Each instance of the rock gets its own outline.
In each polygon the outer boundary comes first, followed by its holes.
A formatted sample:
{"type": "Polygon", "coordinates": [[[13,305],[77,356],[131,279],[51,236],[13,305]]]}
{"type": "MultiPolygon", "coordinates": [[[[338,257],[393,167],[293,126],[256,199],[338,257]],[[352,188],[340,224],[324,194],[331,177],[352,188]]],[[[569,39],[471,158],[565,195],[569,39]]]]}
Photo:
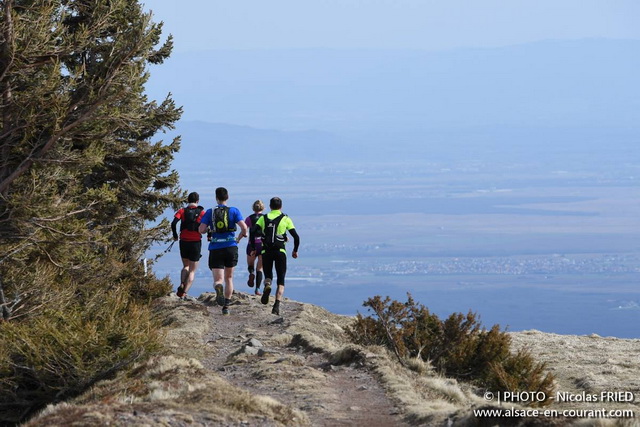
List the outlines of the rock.
{"type": "Polygon", "coordinates": [[[263,348],[259,348],[258,351],[258,356],[263,357],[270,355],[280,355],[281,353],[277,352],[279,351],[271,350],[266,350],[263,348]]]}
{"type": "Polygon", "coordinates": [[[247,343],[248,346],[259,348],[263,347],[263,346],[262,342],[254,338],[251,338],[247,343]]]}
{"type": "Polygon", "coordinates": [[[248,345],[244,345],[242,348],[240,353],[243,353],[249,355],[258,355],[259,351],[257,348],[248,345]]]}

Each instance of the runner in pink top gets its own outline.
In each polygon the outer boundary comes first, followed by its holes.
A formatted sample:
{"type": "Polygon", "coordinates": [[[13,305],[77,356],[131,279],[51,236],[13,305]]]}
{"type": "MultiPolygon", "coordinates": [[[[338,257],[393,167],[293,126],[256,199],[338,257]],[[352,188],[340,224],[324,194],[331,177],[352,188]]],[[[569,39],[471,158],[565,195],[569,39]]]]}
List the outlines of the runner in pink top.
{"type": "Polygon", "coordinates": [[[255,283],[255,295],[262,295],[260,287],[263,277],[262,254],[262,242],[261,238],[255,236],[254,229],[257,219],[261,216],[265,206],[261,200],[256,200],[253,204],[252,208],[254,213],[245,218],[245,222],[249,230],[249,240],[246,251],[247,257],[247,262],[249,274],[249,278],[247,284],[249,287],[253,287],[255,283]],[[255,250],[251,251],[251,243],[253,243],[255,250]]]}

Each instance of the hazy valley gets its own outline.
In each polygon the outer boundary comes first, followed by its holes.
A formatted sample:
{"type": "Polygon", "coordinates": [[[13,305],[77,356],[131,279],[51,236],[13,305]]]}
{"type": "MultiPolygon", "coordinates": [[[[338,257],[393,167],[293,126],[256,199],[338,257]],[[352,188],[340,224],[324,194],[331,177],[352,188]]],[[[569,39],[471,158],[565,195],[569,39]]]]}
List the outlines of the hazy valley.
{"type": "MultiPolygon", "coordinates": [[[[638,337],[637,323],[640,318],[640,292],[637,287],[640,274],[638,155],[634,145],[636,130],[618,131],[615,140],[609,140],[610,132],[563,129],[538,131],[539,144],[511,143],[537,137],[524,129],[484,129],[476,138],[492,141],[492,149],[479,149],[471,131],[422,134],[423,141],[380,144],[363,149],[360,140],[325,132],[286,132],[198,122],[184,122],[179,130],[185,142],[174,164],[182,176],[184,189],[199,192],[206,208],[213,203],[213,191],[219,184],[230,189],[232,203],[248,216],[252,201],[280,195],[302,238],[301,257],[289,263],[287,297],[317,304],[337,313],[354,315],[366,298],[378,294],[404,299],[407,291],[439,315],[471,310],[479,312],[485,323],[507,325],[511,330],[538,329],[548,332],[638,337]],[[221,160],[218,153],[205,147],[231,140],[249,155],[221,160]],[[435,142],[437,134],[451,143],[435,142]],[[278,145],[292,150],[277,150],[278,145]]],[[[156,270],[177,280],[179,262],[176,250],[159,260],[156,270]]],[[[211,291],[211,275],[202,262],[192,294],[211,291]]],[[[246,264],[243,257],[236,271],[236,287],[246,291],[246,264]]]]}

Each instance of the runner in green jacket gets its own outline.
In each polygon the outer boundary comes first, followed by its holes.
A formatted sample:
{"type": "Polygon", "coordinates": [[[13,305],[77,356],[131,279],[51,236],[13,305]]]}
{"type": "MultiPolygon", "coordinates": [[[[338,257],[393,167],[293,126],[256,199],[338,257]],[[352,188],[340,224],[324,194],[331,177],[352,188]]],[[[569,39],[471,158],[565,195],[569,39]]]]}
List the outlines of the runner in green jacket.
{"type": "Polygon", "coordinates": [[[300,242],[299,236],[295,229],[292,219],[281,212],[282,206],[282,200],[278,197],[273,197],[270,201],[270,207],[271,211],[267,214],[260,217],[256,223],[256,231],[262,238],[262,254],[264,274],[265,275],[264,290],[261,299],[262,304],[268,304],[271,291],[271,285],[273,278],[273,267],[275,266],[277,277],[277,288],[275,300],[271,313],[278,315],[280,314],[280,305],[283,297],[285,282],[285,278],[287,267],[287,258],[285,246],[287,231],[294,238],[294,247],[292,253],[294,259],[298,257],[298,250],[300,242]]]}

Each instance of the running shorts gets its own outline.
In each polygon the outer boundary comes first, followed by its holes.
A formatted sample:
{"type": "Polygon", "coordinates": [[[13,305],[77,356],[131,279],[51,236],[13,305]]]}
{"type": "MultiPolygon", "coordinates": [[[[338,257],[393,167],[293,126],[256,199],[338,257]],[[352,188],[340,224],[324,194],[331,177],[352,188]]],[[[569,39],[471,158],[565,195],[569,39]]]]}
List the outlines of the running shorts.
{"type": "Polygon", "coordinates": [[[238,246],[231,246],[223,248],[211,250],[209,252],[209,259],[208,261],[209,269],[213,269],[230,268],[237,266],[238,260],[238,246]]]}
{"type": "Polygon", "coordinates": [[[193,262],[199,261],[201,257],[201,247],[202,245],[201,240],[195,241],[186,241],[180,240],[179,245],[181,258],[187,259],[193,262]]]}
{"type": "MultiPolygon", "coordinates": [[[[257,242],[256,241],[255,246],[256,255],[261,255],[262,251],[262,242],[257,242]]],[[[249,245],[247,245],[246,251],[246,255],[250,255],[251,250],[249,245]]]]}

